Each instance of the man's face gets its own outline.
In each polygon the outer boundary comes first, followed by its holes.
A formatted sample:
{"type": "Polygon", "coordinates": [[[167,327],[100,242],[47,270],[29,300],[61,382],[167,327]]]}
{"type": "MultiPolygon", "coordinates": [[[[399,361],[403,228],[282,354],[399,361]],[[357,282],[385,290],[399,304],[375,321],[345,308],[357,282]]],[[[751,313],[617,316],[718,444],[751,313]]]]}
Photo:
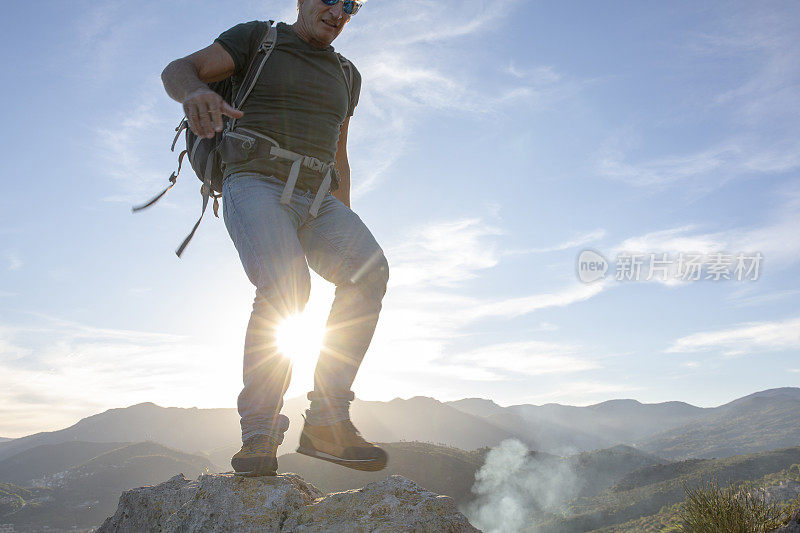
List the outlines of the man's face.
{"type": "Polygon", "coordinates": [[[304,26],[312,43],[318,46],[329,46],[341,32],[345,25],[351,17],[343,11],[343,4],[342,0],[331,6],[327,5],[320,0],[301,0],[299,7],[298,20],[304,26]]]}

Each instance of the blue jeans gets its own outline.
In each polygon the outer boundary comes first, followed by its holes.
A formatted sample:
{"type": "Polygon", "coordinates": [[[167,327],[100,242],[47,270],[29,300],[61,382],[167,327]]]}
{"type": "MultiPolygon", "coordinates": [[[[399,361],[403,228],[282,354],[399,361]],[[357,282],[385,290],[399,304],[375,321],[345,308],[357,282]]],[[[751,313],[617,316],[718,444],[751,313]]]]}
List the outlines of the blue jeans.
{"type": "Polygon", "coordinates": [[[295,188],[289,205],[281,204],[280,199],[285,183],[277,178],[256,173],[242,172],[232,174],[225,180],[223,188],[223,215],[226,227],[237,250],[247,276],[256,288],[256,294],[245,338],[243,373],[244,386],[238,398],[243,441],[256,434],[267,434],[280,443],[288,426],[288,418],[280,413],[291,376],[291,361],[277,350],[276,330],[286,317],[302,311],[310,296],[310,279],[309,266],[323,278],[337,286],[314,376],[314,390],[308,394],[311,404],[307,414],[308,423],[329,424],[349,419],[349,405],[354,396],[350,388],[373,336],[388,281],[388,264],[382,250],[368,229],[357,215],[328,191],[315,218],[308,213],[315,193],[295,188]]]}

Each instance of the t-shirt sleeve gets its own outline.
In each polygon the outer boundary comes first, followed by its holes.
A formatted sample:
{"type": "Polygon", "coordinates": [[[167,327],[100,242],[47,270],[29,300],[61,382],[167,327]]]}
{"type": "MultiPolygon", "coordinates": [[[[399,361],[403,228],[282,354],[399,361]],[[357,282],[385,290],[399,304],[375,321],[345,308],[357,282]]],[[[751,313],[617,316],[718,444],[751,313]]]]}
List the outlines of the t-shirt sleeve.
{"type": "Polygon", "coordinates": [[[239,24],[227,30],[218,36],[215,40],[232,56],[235,66],[234,76],[243,76],[249,66],[249,62],[251,55],[257,47],[266,28],[266,23],[257,20],[239,24]]]}
{"type": "Polygon", "coordinates": [[[350,64],[352,69],[353,79],[350,102],[350,106],[348,110],[347,116],[353,116],[355,107],[358,103],[360,95],[362,80],[360,72],[356,69],[355,65],[351,62],[350,64]]]}

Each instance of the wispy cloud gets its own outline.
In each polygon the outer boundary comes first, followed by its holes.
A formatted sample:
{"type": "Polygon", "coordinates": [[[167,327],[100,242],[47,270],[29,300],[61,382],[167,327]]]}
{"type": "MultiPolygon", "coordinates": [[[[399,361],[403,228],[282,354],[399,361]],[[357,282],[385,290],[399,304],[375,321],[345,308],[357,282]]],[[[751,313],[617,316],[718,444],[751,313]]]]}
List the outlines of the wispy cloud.
{"type": "MultiPolygon", "coordinates": [[[[77,417],[95,413],[99,410],[146,401],[154,401],[164,405],[181,404],[180,397],[197,398],[197,387],[208,379],[208,367],[216,364],[216,350],[176,335],[149,332],[99,328],[50,317],[37,317],[37,326],[4,326],[0,332],[0,418],[3,422],[3,433],[17,435],[47,429],[54,429],[73,423],[77,417]]],[[[228,387],[220,384],[210,396],[210,407],[226,403],[218,400],[217,388],[233,396],[239,371],[231,366],[228,387]]]]}
{"type": "Polygon", "coordinates": [[[351,126],[350,159],[353,170],[353,195],[356,199],[375,187],[394,163],[405,154],[408,141],[417,122],[437,112],[476,117],[485,116],[513,106],[524,106],[529,109],[541,108],[556,100],[567,98],[580,88],[580,83],[566,78],[550,65],[517,67],[511,66],[492,88],[483,87],[484,74],[475,68],[475,61],[465,60],[478,50],[480,41],[473,37],[497,31],[522,3],[517,0],[501,0],[490,5],[480,0],[452,1],[410,0],[400,12],[389,4],[369,3],[365,8],[366,17],[351,21],[335,45],[354,62],[364,78],[361,98],[351,126]]]}
{"type": "MultiPolygon", "coordinates": [[[[157,192],[159,188],[167,184],[167,178],[177,166],[177,156],[184,142],[180,139],[173,155],[169,150],[174,128],[180,118],[180,106],[176,107],[160,97],[163,90],[159,79],[153,78],[145,83],[134,101],[118,110],[113,121],[113,128],[106,125],[97,127],[93,141],[96,147],[88,152],[97,154],[95,164],[102,169],[103,174],[116,181],[120,193],[106,198],[107,201],[119,201],[131,204],[141,203],[157,192]]],[[[192,170],[185,159],[180,179],[185,180],[191,177],[192,170]]],[[[169,198],[165,198],[159,205],[167,205],[169,198]]]]}
{"type": "Polygon", "coordinates": [[[564,374],[600,368],[599,364],[581,357],[588,351],[585,347],[563,343],[535,341],[499,343],[460,353],[447,359],[451,362],[487,368],[500,372],[502,376],[518,379],[528,376],[535,376],[549,374],[564,374]]]}
{"type": "Polygon", "coordinates": [[[369,2],[365,7],[369,12],[369,24],[363,24],[358,20],[354,20],[343,37],[351,38],[359,43],[370,37],[382,37],[382,42],[393,48],[406,45],[436,43],[473,35],[481,30],[490,31],[493,26],[512,15],[516,6],[522,2],[518,0],[502,0],[489,4],[481,0],[467,0],[461,3],[450,0],[439,1],[421,0],[409,0],[400,11],[395,6],[378,2],[369,2]]]}
{"type": "Polygon", "coordinates": [[[519,79],[527,79],[534,80],[541,83],[551,83],[560,81],[563,76],[557,72],[553,66],[549,65],[542,65],[534,67],[519,67],[511,61],[503,70],[512,76],[519,79]]]}
{"type": "Polygon", "coordinates": [[[590,284],[583,284],[576,282],[551,292],[504,299],[482,301],[478,302],[463,314],[474,320],[492,317],[505,317],[509,318],[526,314],[539,310],[555,307],[563,307],[587,300],[599,294],[611,286],[610,282],[597,282],[590,284]]]}
{"type": "Polygon", "coordinates": [[[730,171],[735,167],[740,167],[742,162],[741,149],[736,143],[726,143],[694,153],[669,155],[636,162],[629,162],[627,154],[619,148],[607,148],[598,154],[596,165],[598,173],[605,177],[621,181],[630,185],[641,187],[661,188],[691,179],[696,180],[700,178],[711,180],[712,175],[722,175],[716,178],[719,183],[730,178],[730,171]]]}
{"type": "Polygon", "coordinates": [[[793,318],[782,321],[764,322],[751,322],[742,324],[729,328],[697,333],[677,339],[665,352],[670,353],[687,353],[709,351],[719,351],[728,356],[740,355],[771,351],[795,350],[800,349],[800,318],[793,318]]]}
{"type": "Polygon", "coordinates": [[[750,76],[745,78],[735,87],[725,90],[716,96],[716,102],[733,110],[744,122],[761,123],[765,120],[777,120],[783,125],[800,115],[800,107],[796,104],[800,99],[800,68],[797,64],[795,52],[800,44],[795,22],[800,15],[800,10],[796,4],[788,2],[766,6],[759,6],[743,3],[729,11],[718,30],[700,34],[694,42],[689,44],[701,54],[721,59],[746,55],[753,58],[750,76]]]}
{"type": "MultiPolygon", "coordinates": [[[[654,193],[669,187],[679,185],[688,191],[702,194],[740,177],[787,173],[800,168],[800,143],[798,139],[800,119],[800,66],[796,60],[796,51],[800,45],[800,38],[796,29],[798,6],[790,2],[759,6],[741,3],[725,11],[709,29],[688,36],[680,47],[682,53],[686,54],[686,60],[726,62],[736,60],[741,69],[731,82],[697,103],[698,109],[687,109],[688,113],[701,117],[714,113],[727,124],[727,135],[711,140],[696,150],[637,158],[631,148],[636,136],[624,135],[612,138],[596,157],[596,169],[600,175],[638,187],[650,188],[654,193]]],[[[658,122],[660,118],[650,117],[649,122],[658,122]]]]}
{"type": "MultiPolygon", "coordinates": [[[[703,254],[702,262],[707,264],[714,261],[714,254],[719,252],[736,256],[740,253],[751,256],[759,252],[763,258],[759,267],[759,278],[768,272],[800,263],[800,241],[796,237],[796,228],[800,226],[800,189],[783,187],[777,191],[778,203],[769,215],[768,219],[752,225],[718,231],[703,231],[698,224],[687,224],[630,237],[611,247],[609,260],[621,252],[644,254],[655,253],[658,260],[666,252],[673,261],[666,281],[654,276],[653,282],[672,284],[686,284],[675,277],[677,266],[676,258],[679,253],[703,254]]],[[[772,298],[784,297],[787,291],[783,291],[772,298]]],[[[731,295],[736,297],[744,291],[731,295]]]]}
{"type": "Polygon", "coordinates": [[[69,69],[63,69],[62,75],[76,80],[84,86],[101,87],[125,70],[127,62],[135,51],[141,48],[141,37],[151,29],[158,18],[158,5],[142,3],[134,5],[118,0],[97,0],[90,2],[76,2],[75,16],[71,29],[73,41],[70,46],[59,50],[70,58],[62,63],[69,65],[69,69]]]}
{"type": "Polygon", "coordinates": [[[748,287],[751,290],[741,291],[737,291],[731,294],[730,299],[736,307],[741,307],[771,304],[790,298],[800,296],[800,289],[792,289],[768,292],[764,293],[754,293],[755,289],[748,287]]]}
{"type": "Polygon", "coordinates": [[[560,251],[587,245],[600,240],[606,236],[606,231],[603,229],[596,229],[589,232],[582,233],[564,241],[551,246],[529,248],[514,250],[515,249],[504,250],[503,255],[514,255],[532,253],[542,253],[560,251]]]}
{"type": "Polygon", "coordinates": [[[786,140],[763,145],[755,138],[744,136],[734,138],[702,150],[683,154],[674,154],[631,162],[630,157],[623,149],[608,146],[596,155],[596,170],[601,175],[636,187],[649,188],[654,192],[679,184],[685,189],[705,193],[739,177],[763,174],[778,174],[800,169],[800,142],[786,140]]]}
{"type": "Polygon", "coordinates": [[[408,285],[452,286],[477,276],[477,272],[494,266],[499,262],[497,246],[491,237],[501,235],[502,231],[477,218],[463,219],[433,223],[409,229],[399,245],[393,246],[389,252],[393,259],[392,278],[390,282],[393,287],[408,285]]]}
{"type": "Polygon", "coordinates": [[[16,251],[10,251],[6,253],[7,265],[7,271],[17,271],[21,269],[23,265],[23,261],[19,255],[16,251]]]}
{"type": "MultiPolygon", "coordinates": [[[[575,282],[548,292],[509,297],[468,295],[464,289],[465,283],[497,266],[505,255],[498,240],[504,231],[478,217],[425,224],[408,231],[399,244],[387,248],[387,255],[392,257],[392,273],[379,324],[370,349],[372,353],[380,354],[380,363],[372,368],[369,357],[365,369],[367,377],[360,380],[360,388],[380,396],[380,391],[369,391],[370,382],[385,385],[395,379],[404,381],[403,389],[409,390],[410,376],[444,376],[451,385],[460,381],[488,382],[551,374],[564,374],[600,368],[594,357],[602,354],[602,349],[535,338],[538,334],[549,334],[557,328],[547,323],[532,333],[535,337],[512,341],[480,342],[478,346],[466,350],[455,347],[458,341],[471,336],[476,326],[494,318],[508,319],[551,308],[571,305],[588,299],[603,291],[606,286],[601,283],[586,285],[575,282]]],[[[418,393],[433,394],[430,390],[418,393]]]]}

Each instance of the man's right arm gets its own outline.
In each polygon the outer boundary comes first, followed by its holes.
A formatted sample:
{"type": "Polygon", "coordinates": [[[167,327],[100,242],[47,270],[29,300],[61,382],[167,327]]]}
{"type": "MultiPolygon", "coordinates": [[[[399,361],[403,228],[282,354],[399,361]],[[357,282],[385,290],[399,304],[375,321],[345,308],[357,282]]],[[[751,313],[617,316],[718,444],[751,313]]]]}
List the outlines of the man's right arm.
{"type": "Polygon", "coordinates": [[[198,136],[212,138],[216,132],[221,131],[223,127],[222,114],[237,119],[242,117],[243,113],[229,105],[223,98],[208,87],[206,83],[222,80],[233,74],[235,67],[233,57],[217,42],[188,56],[171,62],[163,71],[161,77],[167,93],[170,97],[182,104],[190,127],[198,136]]]}

